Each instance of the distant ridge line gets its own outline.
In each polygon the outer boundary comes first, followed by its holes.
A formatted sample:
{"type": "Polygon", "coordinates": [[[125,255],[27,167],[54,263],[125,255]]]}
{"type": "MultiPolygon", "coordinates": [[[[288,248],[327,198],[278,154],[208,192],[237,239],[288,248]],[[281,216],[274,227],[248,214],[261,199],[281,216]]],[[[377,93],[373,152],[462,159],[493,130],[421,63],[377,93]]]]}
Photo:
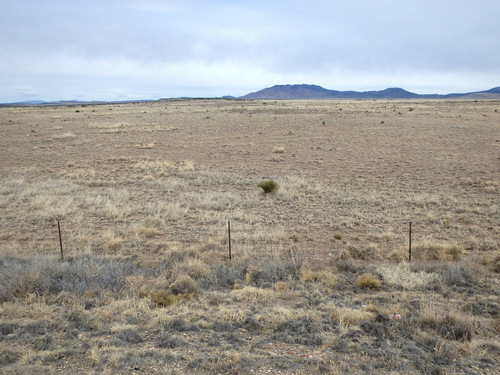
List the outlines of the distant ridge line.
{"type": "Polygon", "coordinates": [[[375,91],[345,91],[329,90],[317,85],[307,84],[288,84],[284,85],[277,85],[254,92],[238,97],[231,96],[213,97],[187,97],[133,100],[109,101],[80,101],[76,100],[56,101],[52,101],[48,102],[37,100],[9,103],[0,103],[0,107],[35,106],[71,106],[94,105],[135,103],[189,100],[225,99],[230,100],[305,100],[338,99],[363,100],[375,100],[380,99],[385,100],[418,99],[459,99],[474,100],[478,99],[489,100],[500,100],[500,86],[487,90],[475,92],[442,94],[417,94],[398,87],[375,91]]]}
{"type": "Polygon", "coordinates": [[[442,94],[418,94],[410,92],[401,88],[389,88],[377,91],[367,91],[363,92],[355,91],[345,91],[329,90],[317,85],[301,84],[289,84],[287,85],[277,85],[239,97],[239,99],[265,99],[288,100],[313,99],[352,99],[356,100],[383,99],[453,99],[457,98],[468,99],[500,99],[500,87],[496,87],[491,89],[477,92],[442,94]]]}

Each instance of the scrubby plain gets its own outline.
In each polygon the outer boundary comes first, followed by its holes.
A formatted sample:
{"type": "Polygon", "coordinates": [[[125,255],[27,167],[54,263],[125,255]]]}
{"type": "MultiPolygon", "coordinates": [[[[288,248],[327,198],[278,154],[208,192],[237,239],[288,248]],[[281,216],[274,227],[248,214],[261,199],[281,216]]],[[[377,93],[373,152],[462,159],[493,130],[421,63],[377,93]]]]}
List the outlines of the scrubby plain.
{"type": "Polygon", "coordinates": [[[151,103],[0,108],[0,372],[7,374],[87,374],[118,373],[217,374],[221,373],[326,374],[489,374],[497,373],[500,363],[500,178],[500,101],[294,101],[166,100],[151,103]],[[281,186],[275,194],[264,194],[258,183],[271,179],[281,186]],[[408,226],[412,222],[412,262],[408,264],[408,226]],[[228,220],[231,224],[232,261],[228,259],[228,220]],[[57,224],[60,220],[64,254],[61,261],[57,224]]]}

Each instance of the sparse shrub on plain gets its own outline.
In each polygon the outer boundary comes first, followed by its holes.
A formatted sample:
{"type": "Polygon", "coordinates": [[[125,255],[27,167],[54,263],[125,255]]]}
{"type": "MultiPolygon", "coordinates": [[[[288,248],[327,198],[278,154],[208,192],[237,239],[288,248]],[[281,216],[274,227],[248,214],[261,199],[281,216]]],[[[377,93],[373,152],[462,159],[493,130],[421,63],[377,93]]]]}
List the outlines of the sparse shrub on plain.
{"type": "Polygon", "coordinates": [[[175,265],[173,271],[173,275],[187,275],[196,280],[207,276],[211,272],[210,268],[206,263],[199,259],[195,258],[189,258],[183,262],[175,265]]]}
{"type": "Polygon", "coordinates": [[[286,281],[295,280],[299,278],[301,264],[291,261],[285,260],[278,258],[268,257],[270,258],[263,258],[254,264],[248,267],[247,272],[245,277],[245,281],[260,287],[266,285],[272,286],[279,281],[286,281]]]}
{"type": "Polygon", "coordinates": [[[414,262],[411,266],[412,272],[424,272],[432,276],[432,284],[437,287],[444,286],[451,286],[466,287],[473,286],[476,281],[475,270],[462,264],[453,264],[442,262],[414,262]]]}
{"type": "Polygon", "coordinates": [[[302,317],[301,319],[295,320],[289,320],[276,327],[272,338],[286,343],[312,346],[323,345],[323,340],[321,336],[322,328],[320,324],[306,317],[302,317]]]}
{"type": "Polygon", "coordinates": [[[356,285],[361,288],[366,288],[374,290],[376,290],[380,289],[381,285],[381,284],[380,280],[373,275],[369,273],[364,273],[358,277],[356,281],[356,285]]]}
{"type": "Polygon", "coordinates": [[[177,318],[168,323],[165,328],[179,332],[195,332],[199,331],[199,327],[197,325],[187,322],[182,318],[177,318]]]}
{"type": "Polygon", "coordinates": [[[4,367],[16,362],[21,358],[21,354],[17,352],[6,349],[1,351],[0,352],[0,366],[4,367]]]}
{"type": "Polygon", "coordinates": [[[394,250],[388,255],[388,259],[396,263],[400,263],[408,259],[408,254],[406,254],[402,251],[398,250],[394,250]]]}
{"type": "Polygon", "coordinates": [[[330,319],[333,323],[337,323],[343,328],[349,328],[353,326],[359,325],[363,321],[368,320],[372,320],[374,316],[373,312],[364,311],[356,309],[348,308],[334,307],[330,313],[330,319]]]}
{"type": "Polygon", "coordinates": [[[436,311],[426,311],[419,317],[420,327],[424,329],[431,329],[444,338],[449,340],[464,341],[471,341],[472,339],[474,328],[474,323],[472,318],[463,315],[463,314],[451,311],[449,312],[443,313],[436,311]]]}
{"type": "Polygon", "coordinates": [[[273,149],[273,153],[278,154],[284,154],[285,150],[286,149],[282,146],[278,146],[273,149]]]}
{"type": "Polygon", "coordinates": [[[455,243],[449,244],[443,244],[431,242],[418,243],[412,246],[412,258],[425,261],[437,261],[444,260],[457,261],[461,259],[464,251],[462,247],[455,243]]]}
{"type": "Polygon", "coordinates": [[[152,287],[141,287],[140,294],[144,296],[148,294],[152,301],[158,305],[169,306],[183,300],[190,300],[199,298],[198,289],[196,283],[189,275],[183,275],[178,278],[168,287],[166,282],[160,283],[152,287]]]}
{"type": "Polygon", "coordinates": [[[210,272],[205,276],[197,281],[201,289],[205,289],[213,287],[226,288],[230,288],[234,287],[235,281],[244,279],[246,272],[246,265],[239,262],[234,261],[227,265],[223,264],[215,264],[210,267],[210,272]]]}
{"type": "Polygon", "coordinates": [[[464,250],[462,247],[455,243],[454,243],[445,247],[444,254],[445,252],[445,258],[448,260],[452,261],[456,261],[461,260],[463,256],[464,250]]]}
{"type": "Polygon", "coordinates": [[[335,262],[335,266],[339,272],[344,273],[358,274],[365,271],[365,267],[349,258],[340,258],[339,260],[335,262]]]}
{"type": "Polygon", "coordinates": [[[159,230],[153,227],[149,227],[143,226],[138,229],[138,234],[147,238],[151,238],[157,236],[159,232],[159,230]]]}
{"type": "Polygon", "coordinates": [[[337,280],[337,276],[330,272],[325,270],[311,270],[305,267],[301,267],[301,282],[316,282],[330,288],[334,288],[336,284],[337,280]]]}
{"type": "Polygon", "coordinates": [[[288,282],[283,281],[279,281],[274,284],[274,290],[279,293],[286,292],[290,290],[290,286],[288,282]]]}
{"type": "Polygon", "coordinates": [[[114,253],[116,252],[121,248],[124,241],[123,238],[121,238],[114,233],[110,231],[106,232],[102,235],[102,236],[104,243],[104,252],[107,253],[114,253]]]}
{"type": "Polygon", "coordinates": [[[456,286],[463,287],[472,286],[475,281],[475,277],[473,271],[469,268],[463,265],[449,265],[441,268],[438,272],[444,284],[450,286],[456,286]]]}
{"type": "Polygon", "coordinates": [[[348,245],[347,250],[348,254],[354,259],[365,260],[377,260],[381,258],[379,249],[376,244],[370,244],[366,246],[359,245],[355,246],[356,245],[348,245]]]}
{"type": "Polygon", "coordinates": [[[162,348],[174,349],[174,348],[186,346],[187,342],[183,339],[175,335],[173,335],[169,333],[166,333],[156,344],[156,346],[162,348]]]}
{"type": "Polygon", "coordinates": [[[496,273],[500,273],[500,255],[498,256],[497,256],[492,259],[490,267],[489,267],[491,271],[496,273]]]}
{"type": "Polygon", "coordinates": [[[272,194],[276,193],[279,188],[279,184],[272,180],[263,180],[258,183],[258,187],[260,187],[266,195],[267,194],[272,194]]]}
{"type": "Polygon", "coordinates": [[[271,289],[260,288],[249,286],[245,286],[245,287],[238,289],[232,291],[231,294],[233,298],[237,301],[245,301],[257,304],[257,303],[262,304],[266,304],[276,299],[276,292],[271,289]]]}
{"type": "Polygon", "coordinates": [[[382,275],[385,284],[391,287],[406,290],[422,290],[424,289],[436,281],[439,277],[439,275],[435,273],[430,273],[414,268],[409,263],[401,263],[396,265],[381,265],[377,267],[377,271],[382,275]]]}
{"type": "Polygon", "coordinates": [[[178,278],[170,285],[169,289],[175,294],[187,294],[196,293],[197,291],[197,287],[196,283],[190,276],[186,275],[183,275],[178,278]]]}

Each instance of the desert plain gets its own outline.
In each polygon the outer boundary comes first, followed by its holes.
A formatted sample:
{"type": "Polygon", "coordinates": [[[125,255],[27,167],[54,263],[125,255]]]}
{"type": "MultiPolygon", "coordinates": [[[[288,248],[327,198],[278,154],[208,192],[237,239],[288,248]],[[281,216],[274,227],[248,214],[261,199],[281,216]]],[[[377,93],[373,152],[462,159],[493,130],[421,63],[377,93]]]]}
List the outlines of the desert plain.
{"type": "Polygon", "coordinates": [[[487,100],[345,101],[305,101],[181,99],[138,103],[0,107],[0,374],[152,374],[258,374],[496,374],[500,365],[500,102],[487,100]],[[280,188],[268,195],[257,185],[266,179],[276,182],[280,188]]]}

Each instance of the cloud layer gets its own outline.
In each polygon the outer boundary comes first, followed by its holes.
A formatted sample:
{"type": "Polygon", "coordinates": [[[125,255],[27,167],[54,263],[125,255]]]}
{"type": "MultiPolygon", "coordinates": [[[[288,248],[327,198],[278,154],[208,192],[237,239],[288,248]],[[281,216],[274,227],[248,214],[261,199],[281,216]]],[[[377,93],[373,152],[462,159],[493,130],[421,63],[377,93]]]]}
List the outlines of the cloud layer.
{"type": "Polygon", "coordinates": [[[1,1],[0,28],[0,102],[36,99],[49,100],[94,100],[155,99],[160,97],[241,95],[276,84],[295,83],[308,83],[339,90],[373,90],[396,86],[420,93],[445,93],[483,90],[500,85],[500,51],[497,47],[500,33],[500,3],[486,0],[473,2],[460,0],[428,1],[361,0],[341,1],[238,1],[226,0],[200,1],[120,0],[71,2],[60,0],[22,0],[14,2],[1,1]]]}

